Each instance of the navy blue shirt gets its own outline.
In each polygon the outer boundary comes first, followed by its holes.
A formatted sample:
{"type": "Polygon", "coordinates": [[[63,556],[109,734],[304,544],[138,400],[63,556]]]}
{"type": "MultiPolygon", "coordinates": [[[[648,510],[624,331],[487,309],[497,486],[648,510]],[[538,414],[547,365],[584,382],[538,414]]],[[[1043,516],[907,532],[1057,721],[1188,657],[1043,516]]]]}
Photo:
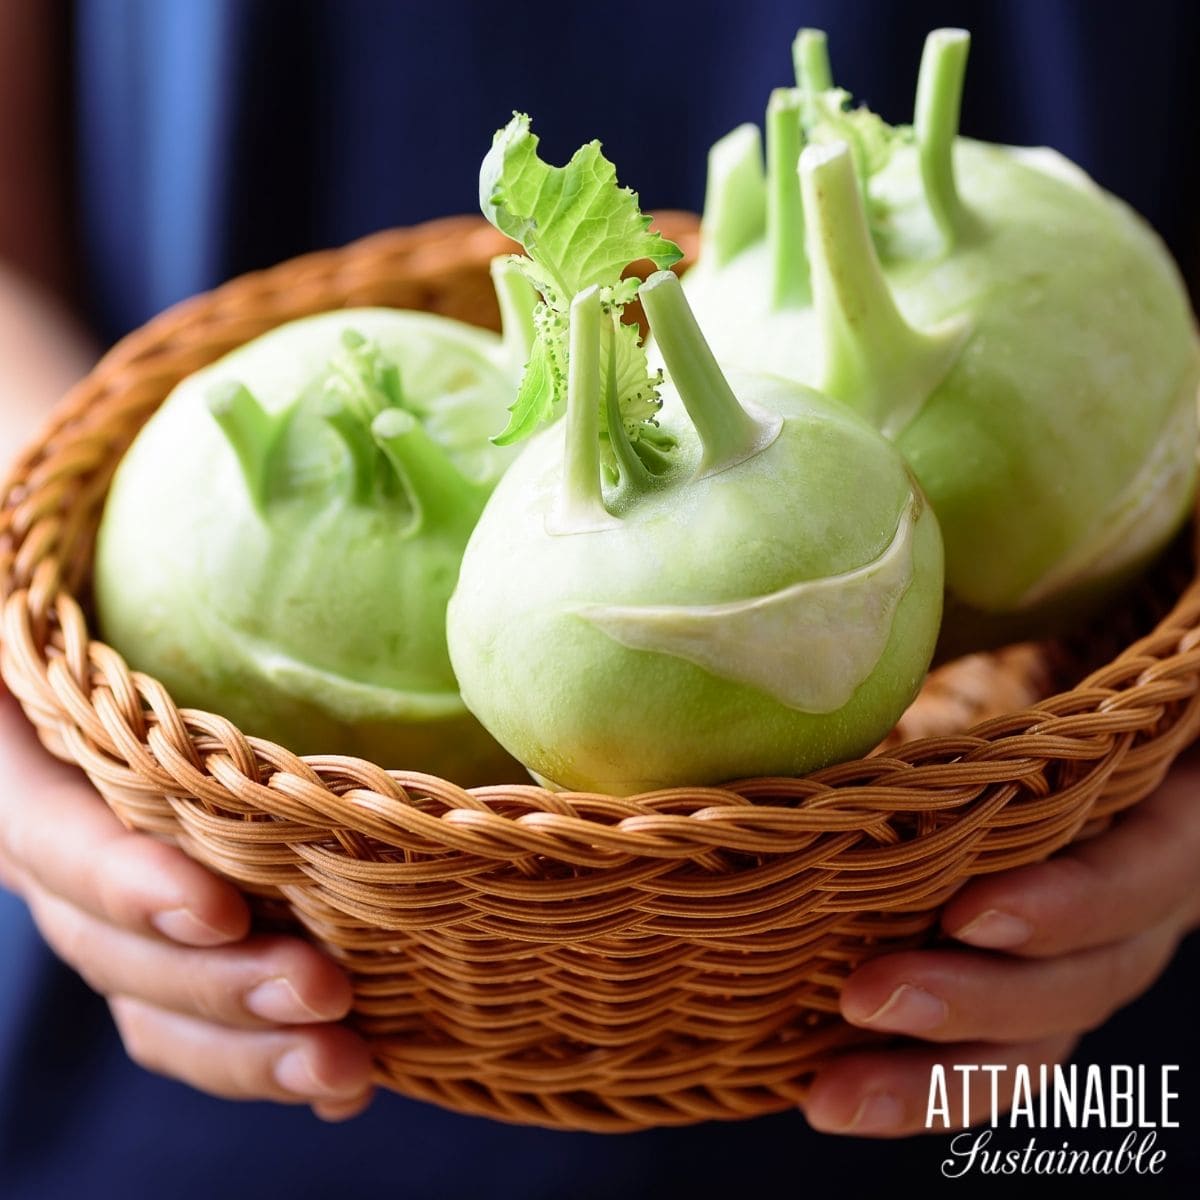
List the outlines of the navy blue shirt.
{"type": "MultiPolygon", "coordinates": [[[[791,37],[801,23],[828,28],[836,79],[893,121],[909,120],[922,38],[935,25],[968,24],[974,35],[964,106],[963,132],[990,140],[1054,145],[1151,218],[1186,265],[1197,262],[1200,5],[1153,0],[1130,4],[1009,0],[1002,3],[674,2],[642,5],[272,0],[77,0],[74,30],[79,206],[91,310],[101,332],[116,337],[171,303],[237,273],[390,226],[475,208],[478,161],[513,108],[531,112],[547,153],[561,161],[582,141],[597,136],[647,207],[700,207],[708,144],[742,120],[760,120],[769,88],[789,82],[791,37]]],[[[225,1103],[141,1071],[126,1060],[102,1002],[48,955],[19,903],[0,896],[0,940],[6,968],[0,988],[0,1196],[5,1200],[140,1197],[319,1200],[334,1196],[488,1198],[799,1195],[830,1186],[852,1193],[890,1180],[935,1181],[946,1140],[849,1141],[813,1136],[798,1115],[613,1138],[525,1129],[447,1113],[388,1094],[348,1126],[324,1127],[303,1108],[225,1103]]],[[[1195,945],[1145,999],[1084,1044],[1081,1061],[1183,1063],[1184,1135],[1199,1115],[1187,1066],[1200,1065],[1192,1006],[1195,945]]],[[[1169,1143],[1173,1179],[1196,1178],[1196,1153],[1179,1138],[1169,1143]]]]}
{"type": "Polygon", "coordinates": [[[1198,148],[1200,8],[1189,0],[1008,0],[744,1],[667,0],[641,5],[359,0],[77,0],[79,191],[91,304],[105,334],[123,333],[174,301],[252,268],[389,227],[477,209],[477,171],[494,131],[516,110],[530,112],[546,154],[561,162],[582,142],[597,136],[645,207],[700,209],[709,144],[742,121],[761,122],[769,88],[791,82],[790,42],[800,23],[828,28],[835,80],[895,123],[911,120],[918,63],[926,31],[940,25],[966,24],[974,33],[963,104],[963,132],[989,141],[1053,145],[1149,217],[1187,268],[1200,268],[1200,152],[1198,148]]]}

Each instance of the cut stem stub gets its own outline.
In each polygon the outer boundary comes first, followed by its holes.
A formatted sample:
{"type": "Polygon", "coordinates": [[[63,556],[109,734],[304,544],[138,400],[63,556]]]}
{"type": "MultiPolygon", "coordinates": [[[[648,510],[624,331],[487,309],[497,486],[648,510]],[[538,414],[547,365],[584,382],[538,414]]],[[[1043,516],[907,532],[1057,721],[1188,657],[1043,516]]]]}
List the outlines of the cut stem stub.
{"type": "Polygon", "coordinates": [[[207,398],[209,410],[218,423],[234,451],[253,504],[261,513],[267,501],[275,449],[287,417],[282,414],[268,414],[244,383],[229,381],[212,387],[207,398]]]}
{"type": "Polygon", "coordinates": [[[963,85],[970,40],[966,30],[948,28],[931,31],[926,40],[919,73],[914,116],[914,126],[923,188],[931,214],[948,250],[966,229],[967,216],[957,191],[953,160],[954,143],[958,133],[963,85]]]}
{"type": "Polygon", "coordinates": [[[710,149],[701,236],[701,260],[721,267],[762,235],[765,218],[765,185],[761,136],[757,126],[747,123],[738,127],[716,142],[710,149]]]}
{"type": "Polygon", "coordinates": [[[829,90],[833,85],[831,66],[828,52],[826,32],[812,28],[801,28],[793,41],[793,63],[797,87],[809,94],[829,90]]]}
{"type": "Polygon", "coordinates": [[[417,418],[406,410],[392,407],[381,411],[371,422],[370,434],[387,459],[405,491],[413,512],[413,520],[405,532],[409,533],[435,525],[447,527],[463,524],[468,532],[473,527],[486,495],[486,489],[476,489],[457,469],[443,448],[428,433],[417,418]],[[478,504],[468,503],[472,492],[478,490],[478,504]]]}
{"type": "Polygon", "coordinates": [[[734,394],[707,343],[674,273],[661,271],[649,276],[639,293],[648,320],[667,367],[667,371],[695,427],[703,449],[699,475],[713,475],[753,456],[771,444],[782,429],[782,418],[775,414],[743,406],[734,394]]]}
{"type": "Polygon", "coordinates": [[[614,527],[618,522],[606,509],[603,500],[599,455],[599,415],[601,399],[601,321],[609,319],[603,312],[598,288],[593,286],[575,296],[570,308],[569,349],[563,478],[558,509],[547,526],[552,533],[582,533],[614,527]]]}
{"type": "Polygon", "coordinates": [[[888,436],[894,436],[912,419],[952,366],[968,333],[967,323],[957,321],[928,332],[914,330],[901,315],[882,271],[870,233],[850,148],[843,142],[806,146],[799,161],[808,235],[807,241],[814,301],[825,358],[817,387],[859,412],[888,436]]]}
{"type": "Polygon", "coordinates": [[[535,339],[534,310],[539,300],[539,296],[512,255],[499,255],[491,260],[490,271],[500,310],[503,347],[513,373],[519,373],[529,359],[535,339]]]}
{"type": "Polygon", "coordinates": [[[772,302],[775,308],[806,302],[808,289],[808,274],[804,246],[804,221],[801,191],[796,171],[802,143],[801,112],[803,97],[796,89],[780,88],[772,91],[767,110],[767,229],[772,275],[772,302]]]}

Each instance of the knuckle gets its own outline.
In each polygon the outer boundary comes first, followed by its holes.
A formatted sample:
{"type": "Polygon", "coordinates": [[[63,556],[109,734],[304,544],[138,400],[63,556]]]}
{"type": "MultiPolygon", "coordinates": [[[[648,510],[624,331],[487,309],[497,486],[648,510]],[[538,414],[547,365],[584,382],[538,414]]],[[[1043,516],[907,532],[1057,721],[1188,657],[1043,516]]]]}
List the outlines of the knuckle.
{"type": "Polygon", "coordinates": [[[140,865],[136,860],[134,835],[127,835],[110,843],[92,860],[90,881],[98,910],[115,924],[126,925],[133,923],[132,918],[136,906],[131,897],[130,881],[141,877],[140,865]]]}
{"type": "Polygon", "coordinates": [[[118,1032],[127,1055],[139,1067],[157,1074],[170,1074],[159,1040],[153,1036],[145,1015],[139,1007],[115,1000],[110,1006],[118,1032]]]}
{"type": "Polygon", "coordinates": [[[42,878],[41,864],[42,854],[40,849],[43,833],[37,821],[25,816],[19,816],[14,813],[6,815],[6,819],[0,824],[0,857],[11,872],[18,877],[26,876],[36,883],[42,878]]]}
{"type": "Polygon", "coordinates": [[[1127,956],[1125,985],[1120,994],[1119,1007],[1135,999],[1153,985],[1173,957],[1178,939],[1173,933],[1165,932],[1163,928],[1159,927],[1127,943],[1127,956]]]}
{"type": "Polygon", "coordinates": [[[190,1012],[206,1021],[221,1022],[228,1018],[233,1006],[227,998],[228,989],[215,985],[211,968],[202,962],[188,962],[181,973],[184,998],[190,1012]]]}
{"type": "Polygon", "coordinates": [[[38,893],[31,893],[30,908],[36,924],[44,939],[57,956],[80,975],[92,990],[100,991],[94,954],[89,953],[91,942],[81,915],[72,906],[38,893]]]}
{"type": "Polygon", "coordinates": [[[1157,978],[1171,957],[1174,942],[1162,938],[1158,930],[1121,942],[1104,950],[1097,987],[1090,989],[1078,1030],[1082,1032],[1091,1032],[1102,1026],[1119,1010],[1146,991],[1157,978]]]}
{"type": "Polygon", "coordinates": [[[1109,891],[1098,868],[1086,858],[1077,854],[1067,854],[1046,864],[1051,871],[1051,881],[1062,896],[1066,907],[1073,911],[1078,910],[1093,912],[1095,903],[1103,900],[1109,891]]]}
{"type": "Polygon", "coordinates": [[[14,868],[20,869],[26,866],[25,844],[25,824],[23,820],[10,814],[6,820],[0,823],[0,857],[14,868]]]}
{"type": "Polygon", "coordinates": [[[67,906],[55,906],[55,914],[51,922],[55,930],[54,942],[61,957],[87,978],[91,974],[94,964],[89,949],[89,940],[86,933],[85,924],[76,912],[67,906]]]}
{"type": "Polygon", "coordinates": [[[1124,976],[1121,967],[1119,950],[1106,951],[1105,963],[1097,986],[1091,988],[1080,1007],[1079,1020],[1073,1024],[1080,1032],[1089,1033],[1101,1028],[1122,1005],[1124,976]]]}
{"type": "Polygon", "coordinates": [[[274,1080],[272,1066],[278,1051],[268,1047],[272,1044],[257,1039],[252,1048],[247,1048],[246,1052],[231,1057],[228,1067],[227,1096],[257,1099],[278,1097],[282,1091],[274,1080]]]}
{"type": "Polygon", "coordinates": [[[13,860],[6,857],[2,847],[0,847],[0,887],[17,895],[22,895],[23,889],[20,871],[13,860]]]}
{"type": "Polygon", "coordinates": [[[323,962],[313,948],[290,938],[285,938],[264,947],[262,966],[264,975],[277,976],[287,979],[302,997],[315,986],[323,972],[323,962]]]}

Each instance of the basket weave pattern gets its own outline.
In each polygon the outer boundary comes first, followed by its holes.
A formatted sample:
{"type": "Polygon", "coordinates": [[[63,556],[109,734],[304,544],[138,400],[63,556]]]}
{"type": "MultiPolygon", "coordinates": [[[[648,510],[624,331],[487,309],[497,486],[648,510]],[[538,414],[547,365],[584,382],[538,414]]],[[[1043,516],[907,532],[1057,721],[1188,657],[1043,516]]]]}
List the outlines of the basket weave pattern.
{"type": "MultiPolygon", "coordinates": [[[[383,235],[243,278],[167,312],[117,346],[73,392],[10,474],[0,509],[2,674],[51,751],[81,766],[126,825],[169,839],[255,897],[263,921],[297,922],[349,972],[355,987],[354,1023],[372,1043],[379,1083],[463,1111],[554,1127],[611,1131],[767,1113],[800,1102],[813,1071],[834,1052],[863,1037],[836,1017],[839,983],[865,956],[927,940],[940,904],[968,878],[1038,860],[1149,792],[1200,727],[1200,587],[1192,584],[1157,628],[1076,687],[1036,702],[1036,654],[982,658],[954,701],[943,684],[930,685],[931,728],[962,729],[962,711],[977,715],[999,696],[1019,706],[963,731],[886,744],[879,754],[801,779],[758,779],[725,788],[680,788],[625,799],[507,784],[467,792],[440,779],[336,756],[302,758],[244,734],[218,715],[177,708],[164,688],[91,636],[83,608],[93,536],[112,469],[135,432],[180,378],[284,320],[329,308],[366,304],[422,308],[493,326],[497,318],[486,262],[505,245],[479,221],[462,217],[383,235]]],[[[660,224],[689,249],[694,243],[694,219],[667,215],[660,224]]]]}

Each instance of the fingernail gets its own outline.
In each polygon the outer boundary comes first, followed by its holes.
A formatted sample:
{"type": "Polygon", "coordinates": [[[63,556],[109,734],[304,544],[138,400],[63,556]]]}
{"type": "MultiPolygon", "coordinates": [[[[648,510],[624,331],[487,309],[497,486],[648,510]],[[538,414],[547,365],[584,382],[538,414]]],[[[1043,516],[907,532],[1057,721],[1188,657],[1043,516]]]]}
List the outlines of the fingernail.
{"type": "MultiPolygon", "coordinates": [[[[296,1095],[314,1099],[322,1098],[347,1097],[347,1089],[336,1089],[318,1079],[307,1054],[303,1049],[293,1049],[283,1054],[276,1062],[274,1072],[276,1080],[284,1089],[296,1095]]],[[[355,1091],[361,1090],[361,1083],[356,1086],[355,1091]]]]}
{"type": "Polygon", "coordinates": [[[943,1024],[949,1015],[948,1006],[945,1001],[920,988],[907,984],[901,984],[891,995],[885,1003],[873,1012],[860,1018],[861,1022],[873,1027],[893,1032],[918,1034],[932,1030],[943,1024]]]}
{"type": "Polygon", "coordinates": [[[189,945],[204,947],[224,944],[232,940],[229,934],[208,924],[187,908],[178,908],[153,914],[150,919],[152,925],[162,935],[174,941],[189,945]]]}
{"type": "Polygon", "coordinates": [[[901,1128],[904,1115],[903,1105],[897,1097],[889,1093],[870,1093],[863,1099],[846,1129],[850,1132],[875,1134],[893,1132],[901,1128]]]}
{"type": "Polygon", "coordinates": [[[313,1112],[320,1120],[330,1123],[338,1123],[346,1121],[361,1114],[370,1104],[372,1097],[370,1089],[350,1099],[320,1102],[313,1105],[313,1112]]]}
{"type": "Polygon", "coordinates": [[[289,980],[283,977],[277,977],[262,982],[247,992],[243,1002],[248,1011],[254,1015],[270,1022],[284,1024],[318,1022],[332,1019],[323,1015],[305,1003],[289,980]]]}
{"type": "Polygon", "coordinates": [[[1033,926],[1023,919],[997,910],[987,910],[952,934],[956,939],[980,948],[999,949],[1011,949],[1026,943],[1033,934],[1033,926]]]}

